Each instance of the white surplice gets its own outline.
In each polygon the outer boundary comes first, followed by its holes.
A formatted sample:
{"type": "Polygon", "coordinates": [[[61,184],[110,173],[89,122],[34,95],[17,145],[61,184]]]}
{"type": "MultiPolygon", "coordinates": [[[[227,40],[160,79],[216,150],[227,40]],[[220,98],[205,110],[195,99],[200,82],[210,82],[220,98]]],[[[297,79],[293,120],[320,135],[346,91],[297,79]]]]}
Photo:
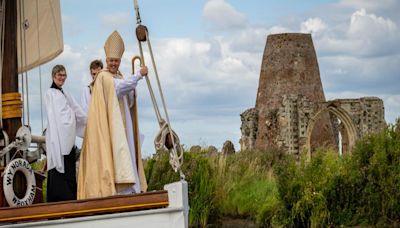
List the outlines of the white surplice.
{"type": "Polygon", "coordinates": [[[50,170],[54,168],[60,173],[64,173],[64,155],[68,155],[75,143],[75,137],[78,136],[83,137],[86,121],[86,114],[70,94],[64,91],[58,89],[50,88],[46,93],[45,100],[48,124],[46,132],[46,144],[47,166],[47,170],[50,170]]]}
{"type": "Polygon", "coordinates": [[[82,108],[85,113],[88,113],[88,109],[90,104],[91,94],[90,95],[90,90],[89,86],[85,86],[82,91],[81,96],[81,106],[82,108]]]}

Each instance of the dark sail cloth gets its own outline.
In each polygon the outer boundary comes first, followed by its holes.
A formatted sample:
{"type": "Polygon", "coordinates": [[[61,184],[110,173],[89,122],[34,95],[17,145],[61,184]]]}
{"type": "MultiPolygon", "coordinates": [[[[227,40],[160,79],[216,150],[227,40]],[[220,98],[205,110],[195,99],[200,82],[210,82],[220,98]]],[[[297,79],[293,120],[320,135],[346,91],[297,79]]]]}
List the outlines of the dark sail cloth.
{"type": "MultiPolygon", "coordinates": [[[[74,146],[69,154],[70,155],[64,155],[64,173],[59,172],[54,168],[48,171],[47,182],[47,202],[54,202],[70,200],[76,200],[77,196],[76,170],[76,147],[74,146]]],[[[61,88],[60,88],[53,82],[50,88],[58,89],[63,92],[61,88]]]]}
{"type": "Polygon", "coordinates": [[[76,170],[76,164],[75,166],[76,159],[75,155],[76,151],[76,147],[73,147],[69,155],[64,155],[64,161],[65,173],[60,173],[54,168],[48,171],[47,184],[47,202],[54,202],[70,200],[76,200],[77,196],[76,170]]]}

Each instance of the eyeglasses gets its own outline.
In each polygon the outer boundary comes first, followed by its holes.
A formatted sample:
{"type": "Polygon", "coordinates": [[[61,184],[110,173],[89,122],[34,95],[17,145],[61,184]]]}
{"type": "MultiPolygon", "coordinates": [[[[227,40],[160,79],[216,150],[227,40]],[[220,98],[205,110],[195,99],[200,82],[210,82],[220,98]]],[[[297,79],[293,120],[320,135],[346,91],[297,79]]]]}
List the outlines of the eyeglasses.
{"type": "Polygon", "coordinates": [[[61,77],[67,77],[67,74],[57,73],[56,72],[56,76],[61,77]]]}

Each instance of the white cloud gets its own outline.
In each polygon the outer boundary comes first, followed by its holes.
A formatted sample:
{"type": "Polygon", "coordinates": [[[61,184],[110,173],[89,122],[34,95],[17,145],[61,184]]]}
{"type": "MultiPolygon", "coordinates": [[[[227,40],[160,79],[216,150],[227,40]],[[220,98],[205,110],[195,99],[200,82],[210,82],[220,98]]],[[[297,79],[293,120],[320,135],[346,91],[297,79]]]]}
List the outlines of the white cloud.
{"type": "Polygon", "coordinates": [[[310,18],[305,21],[301,23],[300,31],[303,33],[311,33],[314,35],[320,32],[325,29],[326,26],[324,22],[319,18],[310,18]]]}
{"type": "Polygon", "coordinates": [[[264,28],[249,28],[242,31],[233,39],[232,40],[232,49],[239,52],[247,51],[251,52],[256,53],[262,52],[264,48],[263,47],[265,44],[266,38],[270,31],[264,28]]]}
{"type": "Polygon", "coordinates": [[[348,33],[350,37],[359,37],[365,34],[364,33],[373,31],[372,35],[378,33],[389,34],[397,32],[397,26],[390,19],[386,19],[382,17],[379,17],[374,14],[368,14],[365,9],[360,9],[352,14],[350,23],[350,27],[348,33]]]}
{"type": "MultiPolygon", "coordinates": [[[[248,84],[243,80],[255,71],[249,68],[256,68],[250,61],[240,57],[246,53],[237,53],[232,51],[227,41],[220,40],[198,41],[187,39],[166,39],[160,40],[154,45],[154,50],[157,50],[156,58],[164,61],[157,61],[158,65],[157,67],[160,73],[160,77],[163,77],[163,84],[169,89],[172,96],[178,99],[181,104],[190,104],[194,100],[202,101],[213,96],[220,98],[213,100],[216,102],[224,99],[231,90],[231,86],[235,85],[235,89],[239,89],[248,84]],[[239,81],[244,83],[236,85],[239,81]],[[219,45],[215,45],[216,41],[219,45]]],[[[256,65],[259,65],[259,61],[257,61],[256,65]]],[[[232,96],[240,96],[235,94],[232,96]]],[[[211,105],[215,103],[211,101],[211,105]]]]}
{"type": "Polygon", "coordinates": [[[240,53],[250,53],[254,56],[259,57],[260,53],[262,54],[265,47],[267,36],[271,34],[276,34],[281,33],[290,32],[291,30],[285,27],[277,25],[270,28],[258,27],[251,27],[244,29],[234,36],[232,37],[228,36],[224,38],[225,42],[229,43],[230,48],[233,52],[240,53]]]}
{"type": "Polygon", "coordinates": [[[236,10],[229,4],[222,0],[209,0],[205,5],[203,11],[203,16],[207,23],[210,28],[214,30],[223,30],[238,29],[246,27],[247,21],[246,16],[236,10]]]}
{"type": "Polygon", "coordinates": [[[334,27],[325,29],[329,30],[316,37],[316,45],[322,55],[328,55],[335,54],[365,57],[374,57],[390,55],[398,53],[400,49],[398,42],[400,39],[400,31],[395,23],[389,18],[385,18],[368,12],[364,9],[361,9],[354,12],[350,17],[346,24],[338,30],[334,27]]]}
{"type": "MultiPolygon", "coordinates": [[[[217,39],[198,41],[190,39],[166,39],[153,41],[153,49],[166,99],[175,131],[182,134],[181,139],[186,145],[199,144],[200,141],[220,147],[225,139],[231,139],[237,146],[240,135],[236,134],[240,128],[240,119],[239,114],[249,107],[253,105],[256,91],[262,53],[255,56],[247,52],[237,52],[233,50],[229,39],[217,39]]],[[[144,106],[141,110],[145,113],[149,121],[146,125],[147,135],[152,135],[149,129],[154,121],[153,109],[148,99],[148,92],[145,85],[140,85],[139,91],[141,95],[140,102],[144,106]]],[[[150,74],[150,78],[155,87],[154,75],[150,74]]],[[[147,141],[145,147],[151,148],[151,142],[147,141]]],[[[260,46],[264,46],[265,41],[260,46]]],[[[153,126],[152,131],[156,131],[153,126]]]]}
{"type": "Polygon", "coordinates": [[[374,14],[368,14],[365,9],[361,9],[352,14],[349,29],[347,33],[349,39],[356,41],[354,47],[359,49],[359,53],[365,55],[390,54],[399,50],[399,48],[394,48],[397,46],[400,39],[400,31],[394,22],[389,19],[379,17],[374,14]]]}

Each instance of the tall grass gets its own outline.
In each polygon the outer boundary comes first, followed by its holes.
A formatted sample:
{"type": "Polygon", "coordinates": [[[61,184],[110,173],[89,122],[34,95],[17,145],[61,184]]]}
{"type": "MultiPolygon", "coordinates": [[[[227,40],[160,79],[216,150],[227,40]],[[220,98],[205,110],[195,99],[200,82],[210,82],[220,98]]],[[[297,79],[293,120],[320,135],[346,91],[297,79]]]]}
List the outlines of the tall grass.
{"type": "Polygon", "coordinates": [[[277,190],[275,182],[272,176],[271,167],[272,163],[272,152],[268,153],[259,151],[245,151],[229,156],[219,156],[216,165],[219,171],[216,177],[217,181],[217,200],[219,203],[220,209],[224,216],[232,217],[247,218],[254,220],[258,217],[258,213],[268,197],[271,195],[277,194],[277,190]]]}
{"type": "MultiPolygon", "coordinates": [[[[228,156],[216,155],[218,156],[209,156],[209,151],[203,150],[199,152],[190,152],[186,151],[184,154],[184,164],[182,169],[189,184],[189,201],[190,207],[189,222],[192,227],[205,227],[209,224],[220,224],[219,219],[224,216],[245,218],[256,220],[263,217],[258,212],[273,200],[277,199],[277,190],[275,182],[273,178],[271,169],[272,165],[278,158],[274,158],[275,153],[255,152],[247,151],[228,156]]],[[[178,180],[179,176],[173,172],[169,165],[168,160],[169,156],[167,152],[163,151],[157,153],[153,158],[146,160],[145,165],[146,174],[150,190],[162,189],[162,186],[167,183],[178,180]]],[[[276,156],[281,156],[277,152],[276,156]]]]}
{"type": "MultiPolygon", "coordinates": [[[[184,164],[182,168],[188,183],[190,211],[189,212],[189,222],[191,226],[200,227],[205,227],[207,224],[215,222],[215,218],[219,217],[215,201],[216,192],[215,187],[214,168],[211,164],[211,161],[207,158],[205,150],[197,153],[184,152],[184,164]]],[[[145,162],[145,169],[149,190],[161,190],[165,184],[179,180],[179,175],[172,170],[169,164],[169,154],[165,151],[159,151],[153,158],[149,159],[145,162]]]]}
{"type": "MultiPolygon", "coordinates": [[[[301,157],[299,162],[289,155],[283,155],[283,152],[275,150],[265,151],[244,151],[228,156],[217,155],[210,156],[208,151],[192,152],[186,151],[184,155],[185,159],[183,169],[189,184],[190,224],[193,227],[205,227],[211,224],[220,225],[221,218],[226,217],[240,218],[255,221],[259,227],[315,227],[338,226],[400,226],[400,122],[398,128],[390,127],[380,134],[374,135],[359,141],[351,154],[343,157],[339,156],[335,151],[320,149],[313,155],[311,161],[301,157]]],[[[179,176],[173,172],[168,163],[168,153],[160,152],[146,162],[146,173],[149,183],[149,189],[161,189],[164,184],[178,180],[179,176]]]]}

